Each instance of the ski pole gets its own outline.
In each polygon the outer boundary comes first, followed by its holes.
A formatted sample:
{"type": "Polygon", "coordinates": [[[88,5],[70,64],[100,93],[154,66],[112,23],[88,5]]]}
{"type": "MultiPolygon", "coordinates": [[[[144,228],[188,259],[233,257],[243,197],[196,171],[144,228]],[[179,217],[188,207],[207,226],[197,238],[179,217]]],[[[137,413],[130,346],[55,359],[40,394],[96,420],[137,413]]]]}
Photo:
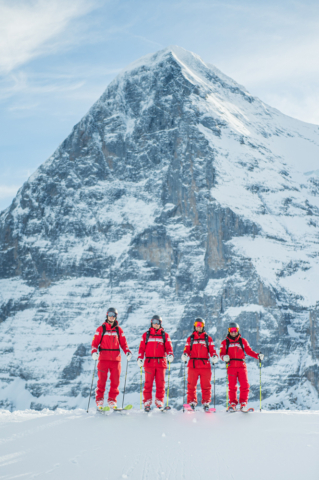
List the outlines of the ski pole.
{"type": "Polygon", "coordinates": [[[261,378],[261,361],[259,361],[260,373],[260,413],[262,409],[262,393],[261,378]]]}
{"type": "Polygon", "coordinates": [[[215,363],[214,365],[214,409],[215,407],[215,363]]]}
{"type": "Polygon", "coordinates": [[[92,379],[90,392],[87,411],[88,414],[89,409],[90,401],[92,390],[93,383],[94,379],[95,371],[97,361],[96,359],[94,366],[92,379]]]}
{"type": "Polygon", "coordinates": [[[185,376],[185,371],[186,367],[185,366],[185,362],[183,362],[184,376],[184,383],[183,398],[183,412],[185,411],[184,407],[185,401],[185,388],[186,390],[185,383],[186,383],[185,376]]]}
{"type": "Polygon", "coordinates": [[[169,395],[169,389],[170,373],[170,362],[167,363],[169,363],[168,376],[168,382],[167,397],[167,405],[168,407],[169,395]]]}
{"type": "Polygon", "coordinates": [[[142,371],[142,367],[140,367],[140,409],[142,409],[142,388],[143,378],[142,371]]]}
{"type": "Polygon", "coordinates": [[[124,405],[125,392],[126,384],[127,376],[128,364],[129,362],[127,361],[126,369],[125,378],[124,389],[123,393],[122,406],[122,410],[124,405]]]}
{"type": "Polygon", "coordinates": [[[228,368],[228,364],[226,362],[226,409],[228,409],[228,377],[227,372],[228,368]]]}

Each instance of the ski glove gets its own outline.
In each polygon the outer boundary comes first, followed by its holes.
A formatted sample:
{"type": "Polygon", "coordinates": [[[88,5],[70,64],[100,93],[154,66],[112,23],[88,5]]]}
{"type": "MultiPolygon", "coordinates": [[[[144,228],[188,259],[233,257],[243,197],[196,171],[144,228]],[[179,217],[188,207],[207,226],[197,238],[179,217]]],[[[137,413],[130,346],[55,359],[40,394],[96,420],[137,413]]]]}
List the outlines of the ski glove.
{"type": "Polygon", "coordinates": [[[263,361],[264,357],[264,354],[260,353],[258,356],[258,359],[261,361],[263,361]]]}
{"type": "Polygon", "coordinates": [[[95,361],[98,360],[99,356],[98,352],[94,352],[92,355],[92,359],[95,361]]]}
{"type": "Polygon", "coordinates": [[[211,362],[214,364],[218,362],[218,357],[219,356],[215,355],[211,358],[211,362]]]}
{"type": "Polygon", "coordinates": [[[224,355],[223,360],[223,361],[228,362],[230,361],[230,356],[228,355],[224,355]]]}
{"type": "Polygon", "coordinates": [[[144,362],[143,363],[143,359],[139,358],[137,361],[138,366],[141,368],[142,367],[144,362]]]}
{"type": "Polygon", "coordinates": [[[187,362],[189,357],[188,356],[186,353],[183,353],[181,358],[184,363],[186,363],[187,362]]]}
{"type": "Polygon", "coordinates": [[[132,358],[132,354],[130,351],[126,353],[127,361],[130,361],[132,358]]]}
{"type": "Polygon", "coordinates": [[[171,354],[169,354],[168,356],[167,354],[167,359],[169,363],[173,362],[174,358],[175,357],[171,354]]]}

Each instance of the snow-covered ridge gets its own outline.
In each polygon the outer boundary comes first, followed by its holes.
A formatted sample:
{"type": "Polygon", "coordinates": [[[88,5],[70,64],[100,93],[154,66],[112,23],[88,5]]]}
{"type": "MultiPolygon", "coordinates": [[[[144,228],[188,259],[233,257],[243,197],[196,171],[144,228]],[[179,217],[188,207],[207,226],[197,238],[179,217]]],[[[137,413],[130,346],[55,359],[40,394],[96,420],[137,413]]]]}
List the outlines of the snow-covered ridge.
{"type": "MultiPolygon", "coordinates": [[[[86,404],[93,367],[89,347],[95,327],[102,323],[108,306],[115,305],[130,346],[136,354],[141,334],[148,328],[151,315],[160,313],[173,340],[176,359],[172,367],[172,403],[179,406],[182,391],[180,355],[196,315],[204,317],[218,349],[230,320],[239,321],[244,335],[255,350],[264,352],[265,407],[270,408],[319,408],[318,391],[319,327],[318,291],[319,191],[318,175],[319,127],[289,118],[251,95],[245,89],[194,54],[177,47],[169,47],[131,65],[115,79],[51,157],[36,171],[19,191],[11,206],[0,215],[0,373],[0,403],[7,408],[72,408],[86,404]]],[[[134,405],[139,403],[139,372],[134,362],[130,366],[129,389],[134,405]]],[[[252,360],[249,364],[252,403],[258,398],[259,371],[252,360]]],[[[216,392],[220,402],[225,393],[225,366],[219,362],[216,371],[216,392]]]]}

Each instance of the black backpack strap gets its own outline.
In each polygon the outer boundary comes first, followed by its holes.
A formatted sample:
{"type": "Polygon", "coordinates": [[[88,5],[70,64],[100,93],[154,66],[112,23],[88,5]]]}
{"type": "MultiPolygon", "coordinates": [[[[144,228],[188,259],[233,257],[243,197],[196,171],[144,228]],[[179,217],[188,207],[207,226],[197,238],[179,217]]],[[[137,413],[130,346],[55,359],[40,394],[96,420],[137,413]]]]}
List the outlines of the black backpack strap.
{"type": "Polygon", "coordinates": [[[228,352],[230,341],[227,337],[226,339],[226,355],[228,355],[228,352]]]}
{"type": "Polygon", "coordinates": [[[116,325],[115,329],[118,336],[119,344],[120,342],[120,338],[119,327],[117,326],[116,325]]]}
{"type": "Polygon", "coordinates": [[[106,332],[106,327],[104,323],[102,326],[102,328],[103,330],[99,346],[99,351],[101,351],[101,347],[100,346],[102,342],[104,336],[106,332]]]}
{"type": "Polygon", "coordinates": [[[209,344],[208,335],[209,334],[205,333],[205,341],[208,352],[209,354],[209,344]]]}
{"type": "Polygon", "coordinates": [[[163,329],[161,332],[164,346],[165,346],[166,340],[165,332],[163,329]]]}
{"type": "Polygon", "coordinates": [[[149,340],[150,334],[150,328],[146,333],[145,346],[146,346],[149,340]]]}
{"type": "Polygon", "coordinates": [[[192,335],[190,337],[190,352],[192,351],[194,340],[194,333],[192,333],[192,335]]]}
{"type": "Polygon", "coordinates": [[[245,354],[244,346],[243,345],[242,339],[240,336],[239,341],[239,342],[244,353],[245,354]]]}

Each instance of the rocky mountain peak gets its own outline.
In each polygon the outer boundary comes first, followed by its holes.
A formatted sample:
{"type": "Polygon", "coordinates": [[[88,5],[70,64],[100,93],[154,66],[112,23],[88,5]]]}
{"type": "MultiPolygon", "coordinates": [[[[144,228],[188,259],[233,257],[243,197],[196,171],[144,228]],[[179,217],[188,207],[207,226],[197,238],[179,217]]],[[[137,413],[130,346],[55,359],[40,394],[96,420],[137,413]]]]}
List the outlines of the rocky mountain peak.
{"type": "MultiPolygon", "coordinates": [[[[315,286],[319,271],[318,248],[319,184],[316,172],[319,147],[318,127],[289,118],[249,94],[245,89],[191,52],[174,46],[138,60],[118,75],[67,138],[20,189],[11,206],[0,214],[0,276],[1,382],[0,400],[3,406],[15,408],[16,391],[24,395],[26,407],[85,406],[91,369],[90,342],[96,327],[103,322],[108,305],[116,306],[130,346],[136,354],[141,334],[147,329],[152,314],[162,314],[165,328],[172,336],[176,358],[172,367],[173,403],[178,404],[182,392],[180,355],[196,315],[205,318],[208,332],[212,334],[218,348],[229,321],[236,320],[253,348],[266,354],[264,373],[266,405],[270,408],[290,407],[309,408],[318,404],[318,294],[315,286]]],[[[138,369],[132,366],[129,389],[133,403],[138,401],[138,369]]],[[[222,404],[224,394],[224,365],[217,366],[217,395],[222,404]]],[[[251,361],[252,402],[258,395],[258,368],[251,361]]]]}

